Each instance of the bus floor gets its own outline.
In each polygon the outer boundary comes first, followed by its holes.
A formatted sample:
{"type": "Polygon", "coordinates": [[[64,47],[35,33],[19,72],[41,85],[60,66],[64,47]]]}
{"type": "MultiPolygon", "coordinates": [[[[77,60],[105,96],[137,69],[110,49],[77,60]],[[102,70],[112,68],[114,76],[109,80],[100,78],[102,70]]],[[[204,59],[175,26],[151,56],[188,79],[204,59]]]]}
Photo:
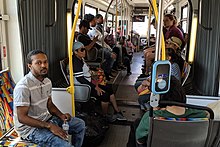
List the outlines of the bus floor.
{"type": "Polygon", "coordinates": [[[137,101],[138,95],[134,87],[135,82],[137,78],[141,73],[142,64],[143,64],[142,52],[137,52],[136,54],[135,52],[132,60],[131,69],[132,74],[130,76],[126,76],[126,71],[122,71],[123,77],[117,89],[116,94],[116,99],[119,107],[122,112],[127,119],[127,121],[125,122],[120,122],[118,121],[112,124],[110,124],[110,127],[106,134],[105,138],[102,142],[99,147],[126,147],[126,145],[128,138],[130,130],[130,124],[136,119],[141,117],[143,113],[140,109],[137,101]]]}

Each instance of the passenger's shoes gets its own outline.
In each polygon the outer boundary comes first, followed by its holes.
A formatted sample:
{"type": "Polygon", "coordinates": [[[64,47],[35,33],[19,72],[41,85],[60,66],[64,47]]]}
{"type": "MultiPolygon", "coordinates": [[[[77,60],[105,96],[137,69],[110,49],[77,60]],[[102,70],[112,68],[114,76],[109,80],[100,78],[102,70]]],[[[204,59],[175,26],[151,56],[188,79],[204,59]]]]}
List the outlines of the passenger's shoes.
{"type": "Polygon", "coordinates": [[[127,120],[122,113],[123,112],[118,112],[113,115],[115,116],[117,120],[122,121],[126,121],[127,120]]]}
{"type": "Polygon", "coordinates": [[[116,117],[116,116],[108,114],[104,116],[105,120],[110,123],[114,122],[114,120],[115,122],[117,118],[116,117]]]}
{"type": "Polygon", "coordinates": [[[130,72],[128,72],[126,76],[129,76],[133,73],[130,72]]]}

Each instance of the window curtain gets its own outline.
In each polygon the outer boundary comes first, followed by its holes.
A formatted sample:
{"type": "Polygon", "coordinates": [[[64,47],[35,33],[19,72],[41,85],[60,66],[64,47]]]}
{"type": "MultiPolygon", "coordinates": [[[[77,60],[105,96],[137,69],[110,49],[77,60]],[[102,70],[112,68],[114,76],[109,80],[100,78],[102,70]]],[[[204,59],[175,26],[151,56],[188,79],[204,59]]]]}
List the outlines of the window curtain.
{"type": "Polygon", "coordinates": [[[42,50],[47,54],[49,63],[49,71],[48,75],[50,79],[51,79],[53,83],[57,81],[62,75],[60,68],[59,61],[67,57],[67,43],[66,22],[67,24],[66,17],[66,12],[67,4],[66,0],[18,0],[18,10],[20,29],[22,41],[22,45],[24,64],[24,72],[26,73],[29,71],[26,65],[26,56],[29,51],[36,49],[42,50]],[[55,1],[57,4],[57,14],[55,14],[55,1]],[[55,15],[57,15],[57,20],[55,23],[55,15]],[[55,25],[50,25],[53,24],[55,25]]]}
{"type": "Polygon", "coordinates": [[[198,25],[197,38],[196,48],[195,53],[195,58],[193,66],[194,70],[193,86],[197,91],[198,92],[203,95],[213,96],[217,96],[218,95],[219,85],[219,80],[220,58],[220,17],[218,17],[220,14],[220,1],[218,0],[202,0],[202,16],[198,16],[202,18],[201,24],[198,25]],[[213,28],[210,30],[206,28],[208,28],[213,28]]]}

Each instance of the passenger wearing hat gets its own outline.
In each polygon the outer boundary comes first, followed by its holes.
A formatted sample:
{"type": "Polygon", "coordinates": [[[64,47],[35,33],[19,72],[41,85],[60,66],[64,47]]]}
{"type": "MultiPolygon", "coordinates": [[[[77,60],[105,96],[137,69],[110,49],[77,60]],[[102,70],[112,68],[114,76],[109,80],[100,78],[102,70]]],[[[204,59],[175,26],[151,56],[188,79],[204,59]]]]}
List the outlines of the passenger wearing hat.
{"type": "MultiPolygon", "coordinates": [[[[181,53],[179,52],[181,52],[180,47],[181,49],[182,42],[179,38],[172,36],[174,37],[172,37],[167,40],[166,41],[166,48],[172,48],[178,56],[178,60],[179,59],[177,63],[178,63],[179,66],[181,71],[182,71],[184,61],[183,60],[181,57],[181,53]]],[[[154,47],[152,48],[148,48],[144,53],[146,65],[146,75],[148,75],[150,71],[150,67],[155,57],[155,49],[154,47]]]]}
{"type": "Polygon", "coordinates": [[[91,87],[91,96],[96,98],[101,101],[101,103],[103,114],[109,121],[122,120],[126,120],[126,119],[123,115],[118,108],[113,91],[110,85],[102,85],[96,84],[96,85],[91,82],[91,75],[89,69],[89,68],[84,61],[83,57],[84,58],[86,54],[84,45],[80,42],[75,42],[73,46],[73,69],[75,81],[75,83],[87,84],[88,85],[91,87]],[[111,102],[113,107],[115,111],[115,114],[111,117],[107,116],[109,102],[111,102]]]}
{"type": "Polygon", "coordinates": [[[176,52],[181,49],[182,41],[177,37],[173,37],[175,36],[172,37],[167,40],[166,41],[166,48],[173,48],[175,51],[176,52]]]}
{"type": "Polygon", "coordinates": [[[172,48],[175,52],[178,58],[176,62],[179,66],[181,73],[183,68],[184,62],[184,60],[181,56],[181,51],[182,43],[181,39],[180,39],[177,37],[173,37],[175,36],[171,37],[167,40],[166,41],[166,48],[172,48]]]}

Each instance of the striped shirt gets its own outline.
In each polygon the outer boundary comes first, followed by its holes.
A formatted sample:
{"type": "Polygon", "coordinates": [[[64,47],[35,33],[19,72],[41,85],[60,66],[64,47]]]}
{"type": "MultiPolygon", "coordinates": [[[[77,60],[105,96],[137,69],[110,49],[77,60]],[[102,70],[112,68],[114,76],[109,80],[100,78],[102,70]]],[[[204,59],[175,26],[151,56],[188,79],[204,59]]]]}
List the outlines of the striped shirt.
{"type": "Polygon", "coordinates": [[[177,63],[172,63],[171,66],[171,76],[172,74],[175,78],[181,82],[181,74],[179,66],[177,63]]]}
{"type": "Polygon", "coordinates": [[[17,111],[17,107],[20,106],[28,106],[29,108],[28,112],[28,116],[43,121],[47,121],[51,116],[51,115],[48,110],[47,105],[48,98],[51,97],[52,88],[52,84],[50,80],[46,77],[42,82],[35,78],[31,72],[30,72],[18,82],[14,90],[14,95],[13,93],[14,99],[14,120],[15,128],[16,130],[23,139],[27,138],[27,136],[33,132],[36,128],[28,126],[19,122],[18,120],[17,111]]]}

